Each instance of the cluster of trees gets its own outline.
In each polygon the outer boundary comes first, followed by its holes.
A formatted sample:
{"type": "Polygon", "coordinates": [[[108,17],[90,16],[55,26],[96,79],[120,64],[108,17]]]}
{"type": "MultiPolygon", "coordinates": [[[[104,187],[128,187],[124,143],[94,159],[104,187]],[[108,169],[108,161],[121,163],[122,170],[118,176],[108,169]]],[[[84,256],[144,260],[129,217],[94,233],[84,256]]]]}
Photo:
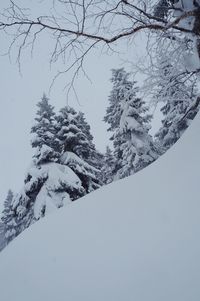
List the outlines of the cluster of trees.
{"type": "MultiPolygon", "coordinates": [[[[152,117],[144,100],[139,96],[140,90],[135,81],[130,79],[131,75],[121,68],[112,70],[111,82],[113,86],[108,99],[108,105],[104,119],[108,125],[108,129],[112,134],[110,139],[113,143],[113,150],[107,146],[105,154],[101,154],[95,147],[89,125],[82,112],[76,112],[72,107],[66,106],[56,115],[45,94],[37,105],[38,109],[34,125],[31,130],[32,136],[31,145],[35,150],[31,164],[24,181],[24,185],[20,193],[15,195],[9,190],[4,206],[4,210],[2,215],[0,232],[4,234],[4,246],[30,225],[53,210],[61,207],[97,189],[101,186],[136,173],[154,161],[179,139],[182,133],[187,127],[198,111],[198,105],[191,106],[192,101],[198,99],[192,86],[191,92],[184,82],[172,82],[165,95],[166,83],[161,81],[158,94],[153,97],[160,98],[163,103],[161,110],[163,114],[162,126],[153,138],[149,133],[152,117]]],[[[164,79],[170,77],[171,66],[167,65],[163,70],[164,79]]]]}
{"type": "Polygon", "coordinates": [[[15,196],[9,191],[7,198],[5,202],[2,220],[2,227],[7,243],[15,237],[36,220],[40,218],[53,209],[58,208],[100,187],[102,183],[100,176],[100,168],[102,155],[96,150],[90,130],[90,127],[86,121],[83,113],[77,112],[72,108],[68,106],[61,109],[58,115],[55,114],[54,110],[45,94],[40,101],[37,105],[38,109],[35,124],[31,130],[33,137],[31,141],[31,145],[35,150],[32,161],[25,178],[22,190],[15,196]]]}
{"type": "MultiPolygon", "coordinates": [[[[11,41],[8,51],[17,50],[17,60],[19,64],[24,51],[31,47],[31,54],[34,49],[35,41],[46,32],[53,36],[54,44],[50,63],[58,61],[60,57],[65,58],[63,63],[72,62],[70,66],[66,66],[66,72],[75,68],[71,88],[79,71],[83,70],[85,57],[98,46],[102,46],[110,52],[115,50],[121,40],[130,42],[138,31],[147,32],[147,53],[149,57],[145,62],[144,72],[147,75],[143,89],[147,89],[148,98],[154,103],[162,102],[161,112],[163,115],[161,127],[153,138],[150,131],[152,117],[148,109],[146,101],[140,92],[141,88],[123,68],[112,70],[111,80],[113,87],[108,99],[109,103],[104,120],[108,125],[108,129],[111,133],[112,149],[107,147],[105,154],[101,154],[95,147],[89,125],[86,121],[82,112],[76,112],[73,108],[66,106],[56,115],[46,96],[38,103],[38,110],[34,125],[31,131],[34,136],[31,143],[35,151],[31,165],[25,179],[21,192],[14,196],[10,190],[6,199],[0,227],[0,231],[5,237],[4,246],[31,224],[55,208],[61,207],[69,202],[73,201],[103,185],[133,174],[154,161],[177,141],[198,111],[200,100],[197,87],[199,82],[200,64],[200,0],[181,0],[133,1],[129,0],[99,1],[67,1],[55,0],[50,14],[34,17],[14,2],[10,0],[10,6],[0,16],[0,33],[7,34],[11,41]],[[56,12],[63,11],[63,18],[56,12]]],[[[140,72],[143,66],[139,66],[140,72]]]]}
{"type": "Polygon", "coordinates": [[[166,56],[162,59],[162,63],[157,70],[159,80],[153,95],[152,96],[152,102],[161,103],[162,124],[153,137],[150,133],[151,123],[153,116],[149,113],[149,109],[146,102],[142,99],[140,91],[141,89],[134,80],[130,80],[131,74],[127,73],[123,68],[112,70],[112,76],[111,80],[113,87],[109,97],[109,103],[104,120],[109,126],[108,131],[112,132],[113,152],[108,147],[105,155],[106,161],[105,169],[107,178],[103,182],[108,183],[114,180],[120,179],[133,174],[139,171],[154,161],[165,152],[178,140],[194,118],[199,110],[200,100],[196,86],[196,80],[193,78],[188,81],[184,73],[182,77],[176,77],[177,65],[172,66],[166,56]]]}

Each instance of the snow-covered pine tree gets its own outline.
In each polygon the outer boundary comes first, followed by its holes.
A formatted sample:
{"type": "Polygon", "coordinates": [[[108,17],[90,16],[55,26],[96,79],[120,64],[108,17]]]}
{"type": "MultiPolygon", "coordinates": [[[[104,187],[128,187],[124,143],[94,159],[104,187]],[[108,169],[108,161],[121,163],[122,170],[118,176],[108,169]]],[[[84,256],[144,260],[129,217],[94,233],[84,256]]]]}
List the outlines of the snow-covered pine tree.
{"type": "Polygon", "coordinates": [[[197,93],[194,79],[187,80],[187,74],[181,73],[181,70],[178,70],[178,64],[172,64],[167,57],[163,54],[163,58],[160,63],[159,74],[160,79],[157,94],[154,98],[154,102],[163,102],[164,104],[161,109],[161,111],[163,114],[162,126],[156,134],[155,136],[157,140],[161,146],[164,153],[168,148],[169,148],[179,139],[182,134],[190,124],[193,119],[197,113],[199,109],[199,98],[197,97],[197,93]]]}
{"type": "Polygon", "coordinates": [[[41,164],[47,162],[56,162],[59,156],[58,149],[58,144],[55,135],[56,131],[55,126],[55,116],[54,107],[49,104],[49,100],[44,93],[42,99],[37,104],[38,109],[36,118],[35,119],[35,125],[31,129],[31,133],[33,134],[33,138],[31,142],[33,148],[36,148],[36,152],[34,156],[36,164],[41,164]]]}
{"type": "Polygon", "coordinates": [[[120,153],[122,157],[121,164],[121,168],[117,172],[117,178],[123,178],[130,175],[135,173],[142,169],[157,159],[160,154],[149,132],[150,127],[149,123],[152,117],[148,113],[148,109],[145,105],[145,103],[142,99],[137,97],[137,92],[126,99],[125,98],[122,105],[123,111],[120,122],[120,128],[118,132],[119,137],[121,137],[122,141],[120,148],[120,153]]]}
{"type": "Polygon", "coordinates": [[[4,207],[1,218],[1,227],[0,231],[2,235],[1,235],[3,239],[1,246],[1,248],[5,247],[11,240],[17,236],[18,227],[16,222],[15,217],[12,206],[13,197],[14,197],[12,190],[9,189],[4,203],[4,207]]]}
{"type": "Polygon", "coordinates": [[[108,184],[112,182],[114,177],[114,169],[116,164],[115,159],[115,158],[112,151],[108,145],[106,148],[106,151],[104,155],[103,161],[103,165],[101,169],[102,178],[102,182],[105,184],[108,184]]]}
{"type": "MultiPolygon", "coordinates": [[[[37,111],[36,124],[32,127],[31,132],[35,136],[31,143],[34,148],[36,148],[36,154],[33,155],[33,160],[29,168],[25,177],[24,185],[20,193],[15,196],[12,203],[12,217],[15,221],[17,225],[17,235],[37,220],[47,214],[51,211],[61,207],[74,200],[84,195],[85,191],[82,185],[80,178],[75,174],[71,168],[60,163],[59,145],[56,137],[55,118],[54,120],[55,114],[45,95],[44,95],[38,104],[39,110],[37,111]]],[[[12,239],[7,232],[10,240],[12,239]]]]}
{"type": "Polygon", "coordinates": [[[112,76],[111,80],[114,85],[109,98],[110,105],[107,110],[106,115],[104,119],[110,126],[108,130],[114,132],[111,138],[113,140],[114,152],[116,158],[115,173],[115,179],[126,177],[140,170],[155,160],[158,156],[158,151],[155,146],[152,138],[149,134],[149,123],[152,117],[148,114],[148,110],[141,98],[137,96],[138,92],[138,88],[135,81],[130,81],[129,78],[130,74],[123,69],[112,70],[112,76]]]}
{"type": "Polygon", "coordinates": [[[81,181],[83,187],[86,193],[90,192],[100,187],[101,183],[99,179],[99,175],[100,171],[96,168],[95,163],[95,159],[98,154],[93,143],[93,138],[90,132],[90,127],[86,121],[83,113],[77,113],[72,107],[66,106],[61,109],[59,114],[57,117],[57,136],[60,143],[59,143],[62,156],[60,160],[62,164],[66,165],[71,168],[81,181]]]}
{"type": "Polygon", "coordinates": [[[127,91],[130,91],[132,87],[132,83],[129,79],[129,74],[123,69],[125,68],[121,68],[117,69],[112,69],[112,78],[111,76],[112,89],[110,94],[108,98],[109,105],[106,110],[106,114],[104,118],[104,121],[109,124],[109,126],[108,131],[112,132],[112,134],[110,140],[113,141],[114,151],[114,155],[116,159],[116,163],[113,170],[114,174],[116,174],[117,170],[121,168],[121,162],[122,156],[120,148],[120,146],[122,142],[122,138],[118,133],[118,132],[120,125],[120,121],[122,113],[122,103],[127,91]]]}
{"type": "MultiPolygon", "coordinates": [[[[129,79],[129,74],[123,69],[125,68],[121,68],[119,69],[112,69],[112,75],[111,80],[110,80],[113,86],[110,94],[108,99],[109,105],[106,110],[106,114],[104,118],[104,121],[109,124],[109,126],[108,131],[115,132],[119,128],[121,115],[122,114],[121,103],[123,100],[127,92],[131,90],[132,86],[131,80],[130,82],[129,79]]],[[[112,134],[111,140],[115,137],[112,134]]]]}
{"type": "Polygon", "coordinates": [[[29,168],[25,178],[24,185],[21,191],[14,199],[12,207],[17,217],[17,223],[19,228],[19,232],[21,232],[28,227],[37,220],[58,208],[66,205],[72,201],[84,195],[84,190],[80,180],[72,170],[68,167],[56,162],[47,162],[40,165],[36,165],[33,163],[29,168]]]}
{"type": "MultiPolygon", "coordinates": [[[[77,122],[78,120],[79,127],[85,135],[86,136],[89,143],[89,148],[87,148],[87,150],[84,155],[84,159],[92,166],[93,166],[99,170],[101,170],[102,167],[104,163],[103,164],[103,159],[104,157],[102,153],[96,149],[96,147],[94,143],[92,133],[91,135],[91,130],[90,126],[86,120],[84,113],[79,111],[77,114],[77,122]]],[[[97,176],[99,180],[99,184],[101,182],[99,178],[99,172],[98,170],[97,176]]]]}
{"type": "Polygon", "coordinates": [[[83,148],[82,147],[82,151],[79,155],[85,158],[86,159],[90,160],[93,152],[96,152],[95,146],[93,142],[93,137],[91,133],[91,129],[90,126],[86,120],[84,113],[79,111],[79,112],[76,113],[76,119],[78,127],[85,136],[87,142],[83,148]]]}

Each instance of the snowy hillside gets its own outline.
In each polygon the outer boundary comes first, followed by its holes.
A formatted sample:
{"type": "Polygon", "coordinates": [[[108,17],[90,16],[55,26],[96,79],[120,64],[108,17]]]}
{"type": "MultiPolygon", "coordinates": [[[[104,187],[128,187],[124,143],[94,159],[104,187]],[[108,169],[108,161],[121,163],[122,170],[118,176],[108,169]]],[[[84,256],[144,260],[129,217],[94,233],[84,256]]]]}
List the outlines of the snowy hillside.
{"type": "Polygon", "coordinates": [[[200,301],[200,220],[199,184],[200,124],[200,114],[195,120],[179,142],[162,157],[138,174],[111,184],[94,192],[49,216],[40,221],[24,232],[5,249],[0,255],[0,300],[5,301],[67,301],[194,301],[200,301]]]}

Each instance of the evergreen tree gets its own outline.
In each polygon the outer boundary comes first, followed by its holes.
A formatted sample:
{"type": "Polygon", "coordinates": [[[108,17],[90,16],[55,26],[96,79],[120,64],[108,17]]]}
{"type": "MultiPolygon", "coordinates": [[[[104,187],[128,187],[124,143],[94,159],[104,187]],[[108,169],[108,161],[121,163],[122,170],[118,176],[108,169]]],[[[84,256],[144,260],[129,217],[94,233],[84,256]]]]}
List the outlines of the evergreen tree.
{"type": "MultiPolygon", "coordinates": [[[[79,125],[79,127],[82,132],[87,138],[87,139],[90,143],[90,146],[91,150],[96,148],[95,147],[93,141],[93,137],[91,133],[91,129],[89,124],[88,124],[86,120],[83,112],[78,112],[77,115],[77,122],[79,125]]],[[[90,152],[88,155],[89,158],[90,154],[90,152]]],[[[86,154],[85,155],[86,157],[86,154]]]]}
{"type": "MultiPolygon", "coordinates": [[[[13,200],[11,213],[12,217],[16,222],[17,228],[17,235],[37,220],[55,209],[59,208],[76,199],[84,195],[86,192],[79,177],[74,173],[72,168],[61,163],[60,154],[61,149],[56,136],[57,127],[56,127],[55,114],[45,95],[43,95],[42,100],[37,105],[39,108],[35,119],[36,123],[31,129],[31,133],[34,134],[34,138],[31,143],[32,147],[36,148],[36,153],[33,157],[33,160],[25,178],[24,185],[20,193],[15,196],[13,200]]],[[[77,151],[82,151],[80,147],[77,151]]],[[[71,124],[73,128],[73,122],[71,124]]]]}
{"type": "Polygon", "coordinates": [[[22,222],[22,227],[26,228],[33,222],[41,217],[45,216],[49,212],[55,209],[59,208],[76,199],[84,195],[84,190],[79,179],[70,168],[59,163],[55,162],[51,162],[40,165],[39,167],[34,164],[30,167],[27,174],[25,179],[24,186],[20,194],[14,199],[13,206],[17,210],[17,214],[22,222]]]}
{"type": "Polygon", "coordinates": [[[122,105],[124,98],[128,96],[129,93],[131,93],[133,84],[129,79],[129,74],[123,69],[125,68],[122,68],[118,69],[112,69],[112,75],[111,80],[110,80],[113,86],[110,94],[108,99],[109,103],[109,105],[106,110],[106,114],[104,118],[104,121],[109,124],[108,132],[109,131],[113,133],[110,139],[113,143],[114,149],[114,155],[116,159],[114,168],[113,171],[115,175],[117,172],[121,167],[122,153],[120,147],[121,144],[123,139],[121,135],[120,136],[118,132],[120,125],[120,121],[122,113],[122,105]]]}
{"type": "Polygon", "coordinates": [[[121,118],[120,124],[120,128],[118,134],[121,139],[120,149],[121,161],[121,166],[117,172],[118,178],[123,178],[130,175],[135,173],[142,169],[157,159],[159,155],[159,151],[156,147],[154,143],[152,138],[148,132],[149,132],[150,127],[149,123],[151,119],[151,115],[148,114],[148,109],[143,101],[135,94],[127,100],[123,100],[123,112],[121,118]]]}
{"type": "Polygon", "coordinates": [[[100,166],[102,163],[97,162],[103,156],[96,150],[90,130],[90,127],[86,121],[83,113],[76,113],[74,109],[67,107],[61,109],[60,114],[56,117],[52,107],[49,103],[47,98],[44,94],[42,99],[37,105],[39,108],[35,119],[36,123],[32,128],[31,133],[35,135],[31,143],[33,148],[36,148],[36,152],[33,157],[33,161],[27,173],[24,181],[24,185],[20,193],[15,196],[9,204],[10,207],[4,213],[8,212],[8,217],[3,217],[2,223],[9,217],[9,224],[12,228],[5,228],[5,235],[8,241],[10,241],[37,220],[53,210],[61,207],[72,201],[77,199],[89,192],[100,187],[101,183],[99,178],[100,172],[94,165],[100,166]]]}
{"type": "Polygon", "coordinates": [[[99,176],[99,170],[95,166],[95,159],[97,155],[97,152],[93,143],[93,138],[90,132],[90,128],[85,119],[83,113],[77,113],[72,107],[66,106],[60,110],[60,113],[57,117],[57,135],[62,156],[61,157],[61,163],[69,166],[80,179],[84,188],[86,193],[90,192],[100,187],[101,184],[98,178],[99,176]]]}
{"type": "Polygon", "coordinates": [[[114,178],[114,169],[116,164],[115,159],[115,158],[112,151],[108,145],[106,148],[106,151],[103,160],[103,165],[101,169],[102,177],[102,181],[104,184],[108,184],[112,182],[114,178]]]}
{"type": "Polygon", "coordinates": [[[18,232],[17,222],[15,218],[14,213],[12,206],[13,196],[14,198],[13,192],[10,190],[8,190],[7,196],[5,201],[4,204],[4,208],[2,214],[1,221],[1,225],[0,230],[4,238],[2,246],[5,247],[11,240],[17,236],[18,232]]]}
{"type": "MultiPolygon", "coordinates": [[[[129,74],[123,69],[125,68],[122,68],[118,69],[112,69],[112,73],[111,82],[113,85],[112,90],[110,94],[108,99],[109,103],[109,105],[106,110],[106,114],[104,118],[104,121],[109,124],[109,126],[108,131],[115,132],[119,128],[122,111],[121,104],[125,97],[127,97],[127,93],[131,92],[132,86],[132,82],[127,78],[129,78],[129,74]]],[[[114,134],[111,138],[111,141],[114,137],[114,134]]]]}
{"type": "Polygon", "coordinates": [[[186,81],[186,75],[180,76],[180,70],[177,70],[177,64],[175,68],[165,57],[160,67],[161,71],[160,78],[160,82],[157,94],[153,99],[157,102],[163,102],[164,104],[161,109],[164,117],[162,121],[162,126],[156,134],[156,138],[162,147],[164,151],[172,146],[180,137],[189,125],[192,119],[194,118],[198,111],[199,107],[197,95],[195,87],[195,82],[191,81],[186,81]]]}
{"type": "Polygon", "coordinates": [[[58,148],[57,141],[55,135],[56,132],[55,127],[55,115],[53,106],[49,105],[49,100],[44,93],[43,96],[40,102],[38,102],[37,107],[38,105],[37,117],[35,118],[36,124],[32,127],[31,132],[33,134],[33,138],[31,143],[33,148],[36,148],[36,152],[34,156],[37,164],[40,164],[48,162],[56,162],[59,155],[58,152],[58,148]]]}
{"type": "MultiPolygon", "coordinates": [[[[78,112],[77,115],[77,121],[81,130],[85,135],[87,138],[89,144],[89,148],[88,146],[84,155],[84,160],[92,166],[93,166],[99,170],[101,170],[101,169],[103,165],[103,159],[104,157],[102,153],[97,150],[95,145],[93,141],[93,137],[91,133],[91,129],[90,126],[86,120],[83,112],[78,112]]],[[[97,176],[99,179],[99,172],[98,170],[97,176]]],[[[99,183],[101,182],[100,180],[99,183]]]]}
{"type": "Polygon", "coordinates": [[[23,230],[27,228],[37,220],[56,209],[66,205],[72,201],[84,195],[85,191],[80,180],[72,170],[73,169],[56,162],[51,162],[47,163],[44,163],[38,166],[33,163],[29,169],[25,178],[24,185],[20,193],[15,196],[12,203],[11,215],[16,224],[16,235],[20,234],[23,230]]]}
{"type": "Polygon", "coordinates": [[[129,78],[130,74],[123,69],[112,70],[113,74],[111,79],[113,86],[109,99],[110,105],[107,110],[104,120],[110,125],[109,131],[115,132],[111,138],[113,140],[114,148],[114,152],[116,159],[116,163],[114,171],[116,176],[115,178],[122,178],[132,174],[140,170],[155,160],[158,156],[158,151],[154,145],[152,138],[148,132],[150,127],[148,125],[152,117],[146,113],[148,110],[143,101],[137,96],[138,92],[138,88],[135,81],[130,81],[129,78]]]}

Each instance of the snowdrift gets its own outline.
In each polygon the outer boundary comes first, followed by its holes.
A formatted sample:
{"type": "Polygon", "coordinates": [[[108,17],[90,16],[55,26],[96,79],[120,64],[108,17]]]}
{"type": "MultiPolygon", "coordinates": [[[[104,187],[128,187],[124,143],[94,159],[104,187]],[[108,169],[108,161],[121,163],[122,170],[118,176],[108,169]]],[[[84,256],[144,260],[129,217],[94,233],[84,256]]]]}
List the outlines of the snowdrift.
{"type": "Polygon", "coordinates": [[[0,300],[7,301],[98,301],[200,301],[200,192],[199,175],[200,165],[199,161],[200,151],[200,115],[198,115],[190,127],[178,143],[157,161],[136,175],[109,185],[92,193],[63,209],[40,221],[23,233],[0,254],[0,300]]]}

